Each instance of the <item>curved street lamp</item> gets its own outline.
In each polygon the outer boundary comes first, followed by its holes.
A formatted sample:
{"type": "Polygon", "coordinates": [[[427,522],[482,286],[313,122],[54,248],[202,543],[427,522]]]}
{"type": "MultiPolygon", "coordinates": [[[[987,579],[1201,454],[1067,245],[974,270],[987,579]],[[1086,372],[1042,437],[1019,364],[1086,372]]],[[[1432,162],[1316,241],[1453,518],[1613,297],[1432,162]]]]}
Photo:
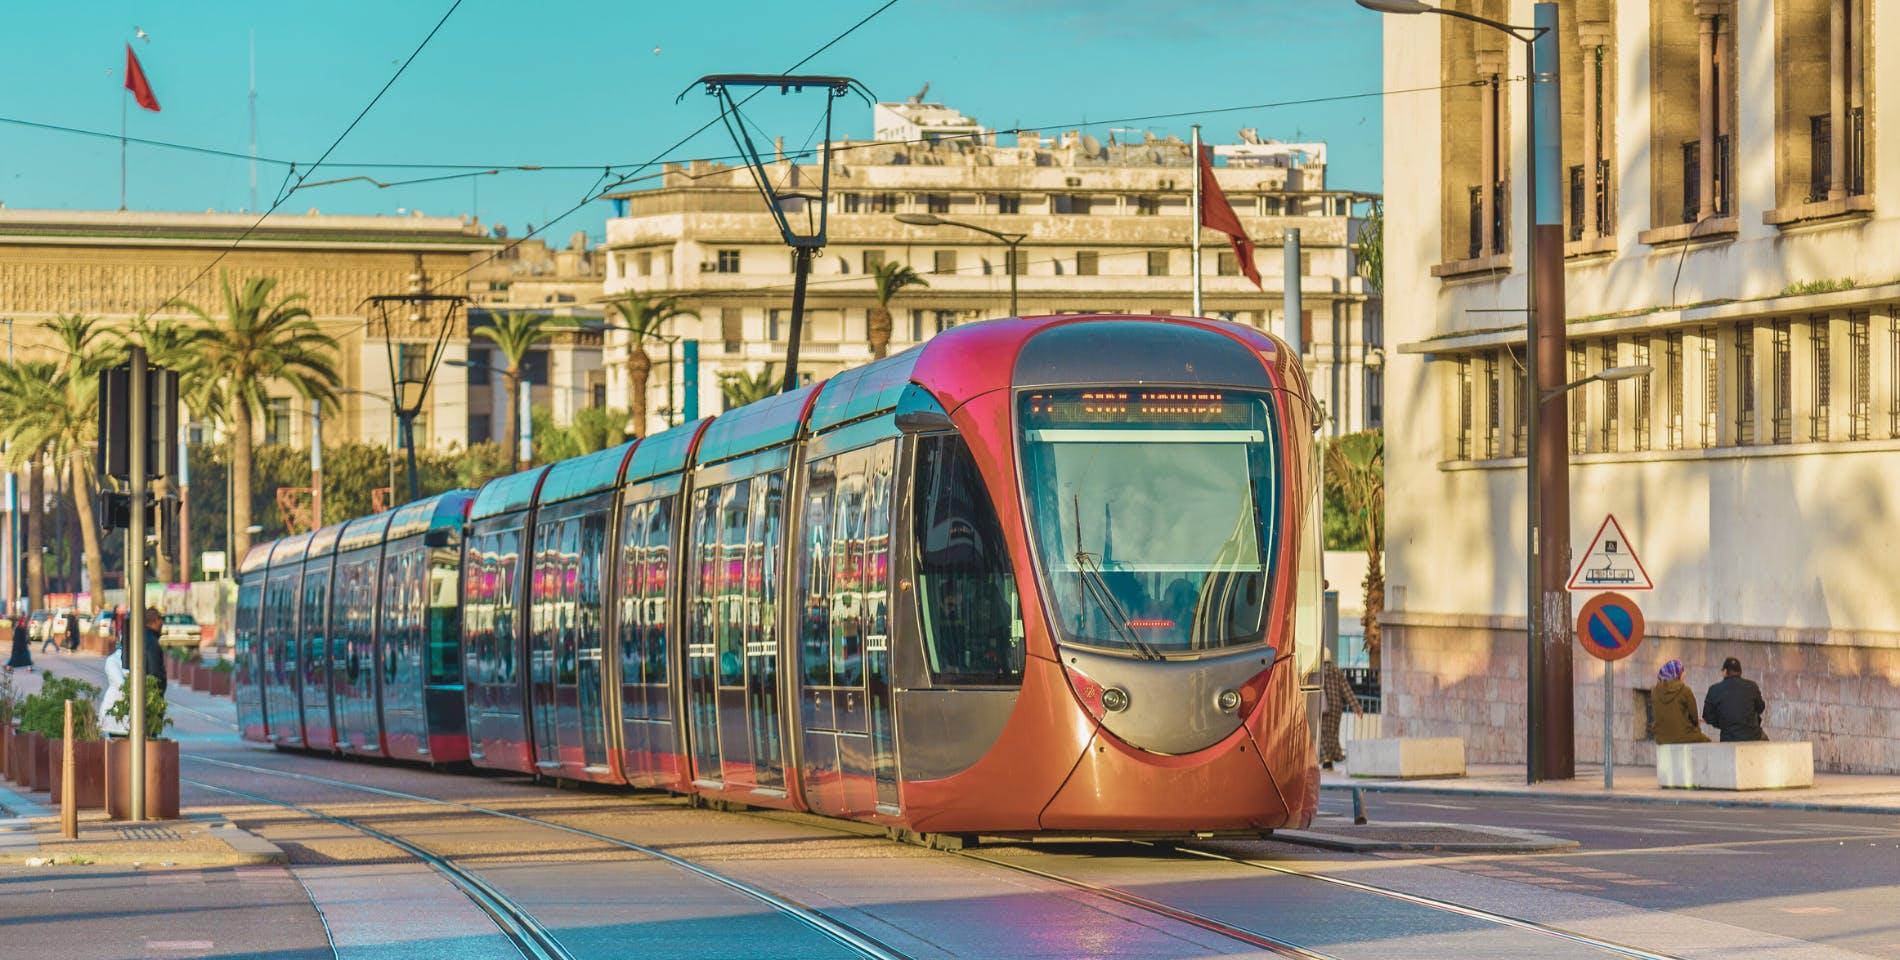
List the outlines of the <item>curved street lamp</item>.
{"type": "Polygon", "coordinates": [[[1006,271],[1009,276],[1010,315],[1019,317],[1017,267],[1020,262],[1019,246],[1028,234],[1001,232],[966,222],[949,220],[932,213],[898,213],[893,216],[898,222],[915,226],[950,226],[964,228],[990,236],[1005,244],[1007,249],[1006,271]]]}

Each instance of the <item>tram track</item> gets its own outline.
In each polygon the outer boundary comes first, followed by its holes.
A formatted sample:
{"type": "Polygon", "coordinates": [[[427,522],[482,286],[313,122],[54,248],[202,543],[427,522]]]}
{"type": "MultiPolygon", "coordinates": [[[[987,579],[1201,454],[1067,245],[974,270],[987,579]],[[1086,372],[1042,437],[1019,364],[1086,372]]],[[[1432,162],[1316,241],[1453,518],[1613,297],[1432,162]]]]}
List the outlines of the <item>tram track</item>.
{"type": "Polygon", "coordinates": [[[394,835],[351,818],[329,814],[301,804],[230,787],[182,777],[181,783],[251,801],[283,807],[320,821],[340,826],[395,847],[440,874],[494,921],[501,932],[528,960],[574,960],[574,955],[567,950],[547,927],[539,922],[531,912],[472,872],[444,857],[394,835]]]}
{"type": "MultiPolygon", "coordinates": [[[[867,960],[911,960],[908,956],[810,906],[678,856],[650,846],[571,825],[470,803],[433,797],[327,777],[207,757],[186,755],[181,760],[310,783],[409,802],[452,808],[565,833],[640,854],[675,867],[765,905],[867,960]]],[[[285,801],[185,778],[186,783],[294,809],[386,840],[421,859],[437,855],[361,824],[285,801]]],[[[564,953],[544,956],[569,956],[564,953]]]]}

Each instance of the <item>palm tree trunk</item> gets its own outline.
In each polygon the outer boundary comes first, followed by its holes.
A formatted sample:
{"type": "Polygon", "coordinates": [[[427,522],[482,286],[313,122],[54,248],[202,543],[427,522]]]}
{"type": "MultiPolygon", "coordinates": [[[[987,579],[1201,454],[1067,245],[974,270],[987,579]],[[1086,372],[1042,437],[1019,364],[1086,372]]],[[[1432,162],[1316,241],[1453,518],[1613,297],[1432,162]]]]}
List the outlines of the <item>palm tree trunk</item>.
{"type": "MultiPolygon", "coordinates": [[[[93,493],[88,477],[83,453],[75,453],[70,461],[71,489],[83,547],[84,563],[88,581],[87,588],[97,605],[102,608],[105,587],[103,554],[99,527],[97,523],[93,493]]],[[[144,571],[126,570],[127,577],[144,576],[144,571]]],[[[135,504],[132,509],[142,509],[142,505],[135,504]]]]}
{"type": "Polygon", "coordinates": [[[27,577],[27,589],[31,610],[42,609],[45,590],[44,545],[44,517],[45,497],[43,464],[37,455],[28,460],[24,480],[26,512],[25,549],[25,566],[27,577]]]}
{"type": "Polygon", "coordinates": [[[251,545],[252,501],[253,438],[252,429],[252,412],[246,399],[237,399],[231,406],[230,467],[232,474],[232,502],[230,506],[233,523],[233,550],[227,562],[227,570],[234,571],[243,560],[251,545]]]}
{"type": "Polygon", "coordinates": [[[870,309],[867,315],[867,339],[874,359],[881,359],[887,356],[888,348],[892,335],[892,315],[889,308],[881,304],[870,309]]]}
{"type": "Polygon", "coordinates": [[[507,394],[502,417],[502,428],[504,436],[503,446],[507,453],[508,471],[513,472],[520,468],[520,428],[518,417],[521,383],[519,369],[511,367],[502,378],[507,387],[507,394]]]}
{"type": "Polygon", "coordinates": [[[630,344],[627,364],[629,379],[629,409],[630,431],[634,437],[644,437],[647,431],[647,389],[652,363],[644,348],[644,343],[637,339],[630,344]]]}
{"type": "Polygon", "coordinates": [[[1369,546],[1367,552],[1368,561],[1367,570],[1363,583],[1364,595],[1362,622],[1369,665],[1374,671],[1380,667],[1382,642],[1379,620],[1384,604],[1384,580],[1382,566],[1382,551],[1369,546]]]}

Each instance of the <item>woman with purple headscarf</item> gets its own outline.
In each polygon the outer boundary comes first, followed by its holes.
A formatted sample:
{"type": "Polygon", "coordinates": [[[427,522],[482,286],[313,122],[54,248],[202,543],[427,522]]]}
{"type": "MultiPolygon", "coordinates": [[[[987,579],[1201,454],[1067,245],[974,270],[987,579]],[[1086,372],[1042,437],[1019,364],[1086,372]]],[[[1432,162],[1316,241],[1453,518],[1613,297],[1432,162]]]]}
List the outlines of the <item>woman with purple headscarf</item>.
{"type": "Polygon", "coordinates": [[[1659,744],[1694,743],[1709,742],[1709,738],[1700,730],[1699,712],[1692,691],[1682,680],[1684,669],[1680,661],[1672,659],[1663,665],[1658,673],[1658,681],[1651,692],[1652,728],[1654,741],[1659,744]]]}

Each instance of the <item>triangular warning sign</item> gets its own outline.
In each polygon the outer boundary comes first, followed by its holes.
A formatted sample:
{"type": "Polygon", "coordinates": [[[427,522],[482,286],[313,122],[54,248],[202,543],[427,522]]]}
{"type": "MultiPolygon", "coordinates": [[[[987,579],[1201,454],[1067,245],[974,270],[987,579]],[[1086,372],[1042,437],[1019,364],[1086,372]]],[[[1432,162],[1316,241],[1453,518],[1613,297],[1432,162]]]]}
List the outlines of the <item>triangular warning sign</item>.
{"type": "Polygon", "coordinates": [[[1570,579],[1568,589],[1572,591],[1612,590],[1630,591],[1654,589],[1654,585],[1631,544],[1613,515],[1608,515],[1570,579]]]}

